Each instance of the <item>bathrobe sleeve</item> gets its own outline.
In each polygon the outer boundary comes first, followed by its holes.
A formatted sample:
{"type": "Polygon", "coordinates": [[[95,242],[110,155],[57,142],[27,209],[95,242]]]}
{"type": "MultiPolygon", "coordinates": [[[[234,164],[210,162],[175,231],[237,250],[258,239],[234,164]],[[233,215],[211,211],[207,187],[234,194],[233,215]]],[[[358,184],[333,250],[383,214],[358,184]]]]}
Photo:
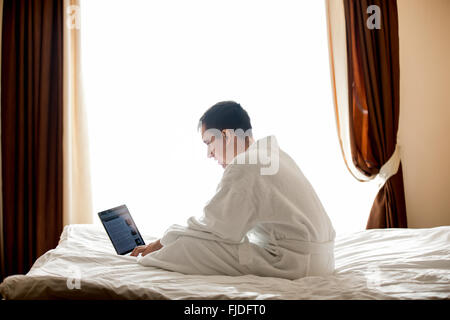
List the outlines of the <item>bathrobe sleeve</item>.
{"type": "Polygon", "coordinates": [[[205,206],[203,212],[203,216],[198,218],[193,216],[187,220],[187,227],[178,225],[173,225],[168,229],[160,240],[162,245],[168,244],[175,240],[179,235],[185,235],[230,243],[238,243],[242,242],[247,232],[254,226],[256,220],[256,212],[255,199],[252,194],[252,189],[253,180],[251,177],[251,172],[247,172],[244,165],[234,165],[230,168],[227,168],[214,196],[205,206]]]}

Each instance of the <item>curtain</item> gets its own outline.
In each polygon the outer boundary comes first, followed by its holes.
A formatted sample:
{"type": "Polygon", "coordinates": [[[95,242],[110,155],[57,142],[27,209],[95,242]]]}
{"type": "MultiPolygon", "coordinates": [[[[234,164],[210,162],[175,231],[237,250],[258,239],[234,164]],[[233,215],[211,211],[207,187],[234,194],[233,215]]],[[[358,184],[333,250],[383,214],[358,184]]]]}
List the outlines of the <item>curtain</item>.
{"type": "Polygon", "coordinates": [[[397,5],[395,0],[384,1],[352,0],[327,0],[327,16],[332,84],[338,133],[341,149],[348,169],[355,178],[363,182],[372,181],[377,184],[379,189],[370,212],[366,228],[407,227],[402,168],[400,158],[400,144],[397,138],[399,115],[399,49],[397,5]],[[379,26],[371,24],[374,13],[379,19],[379,26]]]}
{"type": "Polygon", "coordinates": [[[63,76],[64,86],[64,113],[63,140],[64,196],[63,225],[78,223],[92,223],[92,211],[91,180],[89,162],[89,151],[87,127],[87,118],[83,98],[81,72],[81,60],[80,33],[81,21],[79,0],[64,0],[64,11],[65,15],[64,34],[64,71],[63,76]]]}
{"type": "Polygon", "coordinates": [[[332,85],[332,94],[334,102],[337,133],[338,138],[345,163],[350,173],[359,181],[365,181],[365,176],[358,171],[351,161],[349,161],[351,153],[349,138],[350,133],[348,121],[349,117],[349,110],[344,106],[348,106],[348,93],[347,54],[345,28],[345,16],[343,2],[342,0],[326,0],[328,39],[331,77],[332,85]]]}
{"type": "Polygon", "coordinates": [[[4,251],[5,268],[1,276],[27,272],[37,257],[56,246],[63,227],[63,188],[63,152],[62,148],[63,112],[63,33],[63,4],[61,0],[36,1],[30,0],[4,0],[2,38],[1,103],[1,138],[4,251]]]}
{"type": "MultiPolygon", "coordinates": [[[[0,150],[0,282],[3,278],[3,271],[5,270],[4,251],[4,242],[3,219],[3,215],[2,211],[3,211],[2,188],[2,173],[1,166],[2,168],[1,161],[1,147],[0,150]]],[[[2,32],[2,28],[3,6],[3,0],[0,0],[0,55],[1,57],[2,32]]],[[[1,96],[1,76],[0,78],[0,98],[1,96]]],[[[1,140],[1,120],[0,122],[0,142],[1,140]]],[[[1,97],[0,99],[0,115],[1,113],[1,97]]],[[[0,60],[0,75],[1,73],[1,58],[0,60]]]]}

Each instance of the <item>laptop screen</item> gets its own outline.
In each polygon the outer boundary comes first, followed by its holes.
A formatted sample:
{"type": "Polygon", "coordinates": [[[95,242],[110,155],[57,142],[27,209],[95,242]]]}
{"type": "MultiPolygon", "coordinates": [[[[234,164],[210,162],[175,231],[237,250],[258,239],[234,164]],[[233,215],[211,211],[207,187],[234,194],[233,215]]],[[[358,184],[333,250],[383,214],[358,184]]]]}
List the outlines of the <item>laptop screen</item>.
{"type": "Polygon", "coordinates": [[[125,254],[133,250],[137,246],[145,244],[126,206],[122,205],[99,213],[99,216],[110,238],[117,253],[121,255],[125,254]]]}

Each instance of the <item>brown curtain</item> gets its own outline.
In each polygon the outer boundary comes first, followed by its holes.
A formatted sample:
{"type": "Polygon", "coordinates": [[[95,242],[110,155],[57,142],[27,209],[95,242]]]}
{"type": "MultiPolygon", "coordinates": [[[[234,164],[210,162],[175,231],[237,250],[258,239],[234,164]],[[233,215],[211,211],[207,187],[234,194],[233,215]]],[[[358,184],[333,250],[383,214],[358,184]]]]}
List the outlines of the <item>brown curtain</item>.
{"type": "Polygon", "coordinates": [[[3,187],[3,213],[5,270],[2,270],[2,277],[19,273],[26,273],[38,256],[57,245],[62,230],[63,210],[62,180],[63,174],[62,132],[63,126],[63,5],[62,0],[47,0],[43,1],[25,0],[5,0],[3,10],[1,90],[1,144],[3,187]]]}
{"type": "MultiPolygon", "coordinates": [[[[399,117],[399,82],[400,78],[399,61],[399,45],[397,4],[396,0],[344,0],[347,46],[348,92],[351,156],[354,166],[362,173],[368,177],[378,174],[381,168],[392,156],[396,148],[399,117]],[[367,26],[367,20],[374,12],[367,13],[367,8],[373,4],[380,8],[379,16],[381,24],[379,29],[375,28],[371,29],[367,26]]],[[[402,167],[400,163],[397,173],[390,177],[379,191],[373,204],[367,224],[367,228],[380,228],[407,227],[402,167]]]]}

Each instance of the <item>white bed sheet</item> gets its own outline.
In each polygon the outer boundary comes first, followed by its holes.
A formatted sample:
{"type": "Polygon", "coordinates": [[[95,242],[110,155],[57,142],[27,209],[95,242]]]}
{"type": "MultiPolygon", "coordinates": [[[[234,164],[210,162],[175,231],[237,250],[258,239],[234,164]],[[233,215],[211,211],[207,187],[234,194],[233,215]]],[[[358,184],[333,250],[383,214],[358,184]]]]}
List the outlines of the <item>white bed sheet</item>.
{"type": "MultiPolygon", "coordinates": [[[[109,239],[101,225],[69,225],[64,228],[58,246],[41,256],[26,275],[14,275],[6,278],[0,286],[0,294],[6,299],[59,299],[63,298],[80,299],[295,299],[450,299],[450,226],[422,229],[374,229],[336,237],[335,245],[336,273],[325,277],[309,277],[293,280],[248,275],[235,277],[227,276],[210,276],[188,275],[140,265],[136,261],[136,257],[116,255],[109,239]],[[80,288],[68,289],[67,280],[80,277],[80,288]]],[[[143,234],[144,239],[147,243],[155,239],[143,234]]],[[[75,280],[69,283],[76,284],[75,280]]]]}

